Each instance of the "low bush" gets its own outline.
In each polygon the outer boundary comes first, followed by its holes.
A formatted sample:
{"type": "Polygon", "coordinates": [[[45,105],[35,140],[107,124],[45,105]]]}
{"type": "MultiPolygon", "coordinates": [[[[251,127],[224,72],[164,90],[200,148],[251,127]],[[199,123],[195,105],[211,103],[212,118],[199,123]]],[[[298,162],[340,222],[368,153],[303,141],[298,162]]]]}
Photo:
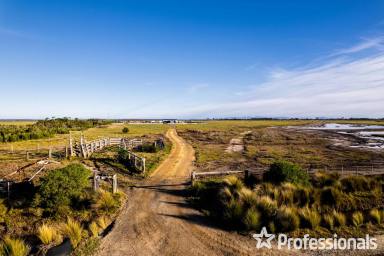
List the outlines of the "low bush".
{"type": "Polygon", "coordinates": [[[306,228],[314,229],[318,227],[321,221],[321,217],[317,211],[309,209],[308,207],[304,208],[299,210],[300,224],[301,227],[306,228]]]}
{"type": "Polygon", "coordinates": [[[71,244],[75,249],[81,240],[82,239],[83,229],[80,223],[76,221],[71,218],[68,218],[66,223],[63,226],[63,232],[70,240],[71,244]]]}
{"type": "Polygon", "coordinates": [[[40,226],[37,231],[37,235],[41,242],[45,245],[49,245],[53,243],[58,244],[62,241],[62,237],[58,229],[54,226],[46,224],[44,224],[40,226]]]}
{"type": "Polygon", "coordinates": [[[244,217],[243,218],[243,224],[246,230],[259,230],[259,229],[261,226],[261,214],[254,208],[249,208],[245,213],[244,217]]]}
{"type": "Polygon", "coordinates": [[[351,217],[351,223],[355,226],[357,227],[363,224],[364,220],[364,217],[362,213],[363,212],[357,211],[353,213],[351,217]]]}
{"type": "Polygon", "coordinates": [[[285,161],[277,161],[271,165],[269,170],[263,174],[263,180],[269,182],[276,184],[280,184],[284,182],[289,182],[295,184],[299,184],[307,186],[311,185],[310,184],[309,179],[309,175],[298,166],[292,163],[285,161]]]}
{"type": "Polygon", "coordinates": [[[123,133],[125,134],[129,132],[129,128],[128,127],[124,127],[122,130],[122,134],[123,133]]]}
{"type": "Polygon", "coordinates": [[[237,177],[235,176],[228,176],[223,180],[223,184],[228,187],[231,191],[231,192],[240,191],[244,186],[243,182],[237,177]]]}
{"type": "Polygon", "coordinates": [[[287,207],[282,207],[277,211],[276,220],[276,227],[279,231],[286,232],[293,231],[299,228],[300,224],[300,220],[298,215],[294,208],[287,207]]]}
{"type": "Polygon", "coordinates": [[[38,191],[38,200],[40,205],[48,211],[52,211],[56,212],[59,206],[66,206],[70,205],[71,201],[81,195],[86,187],[90,186],[89,179],[91,172],[82,165],[80,164],[71,164],[63,168],[54,170],[49,172],[46,176],[41,179],[41,185],[38,191]]]}
{"type": "Polygon", "coordinates": [[[377,209],[371,209],[369,213],[369,217],[372,222],[376,224],[380,224],[381,222],[381,215],[379,210],[377,209]]]}
{"type": "Polygon", "coordinates": [[[5,256],[27,256],[30,250],[30,247],[24,243],[24,241],[20,239],[15,239],[11,238],[8,234],[2,240],[1,244],[0,245],[0,255],[5,256]]]}

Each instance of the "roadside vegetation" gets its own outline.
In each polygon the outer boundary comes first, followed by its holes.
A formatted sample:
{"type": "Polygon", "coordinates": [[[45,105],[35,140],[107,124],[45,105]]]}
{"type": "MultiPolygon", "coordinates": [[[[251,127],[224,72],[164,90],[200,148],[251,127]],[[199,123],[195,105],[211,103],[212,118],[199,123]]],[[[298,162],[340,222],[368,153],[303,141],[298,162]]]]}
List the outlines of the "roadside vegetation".
{"type": "Polygon", "coordinates": [[[384,180],[380,177],[374,178],[359,176],[353,176],[341,177],[335,173],[318,172],[314,177],[310,177],[298,166],[288,162],[279,162],[272,164],[261,180],[249,179],[244,181],[234,176],[195,182],[190,190],[192,202],[201,210],[214,219],[219,221],[231,229],[243,231],[258,231],[265,226],[271,232],[288,232],[295,233],[305,231],[315,235],[336,233],[349,235],[362,235],[364,230],[374,230],[383,229],[384,213],[384,200],[382,188],[384,184],[384,180]]]}
{"type": "MultiPolygon", "coordinates": [[[[91,172],[82,165],[74,163],[59,169],[53,170],[39,180],[34,184],[29,185],[28,198],[18,197],[4,198],[0,200],[0,236],[4,238],[0,244],[0,255],[12,255],[43,254],[51,248],[69,240],[75,256],[77,250],[82,250],[90,244],[95,244],[104,231],[111,223],[123,202],[124,194],[119,192],[115,194],[105,190],[93,191],[91,184],[91,172]]],[[[17,195],[18,191],[12,192],[17,195]]]]}

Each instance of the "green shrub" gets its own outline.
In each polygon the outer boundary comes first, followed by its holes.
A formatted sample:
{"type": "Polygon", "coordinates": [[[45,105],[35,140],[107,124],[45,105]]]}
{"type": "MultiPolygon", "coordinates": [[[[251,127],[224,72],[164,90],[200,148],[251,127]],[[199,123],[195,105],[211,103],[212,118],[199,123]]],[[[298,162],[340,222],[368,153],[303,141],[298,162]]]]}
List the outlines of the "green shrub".
{"type": "Polygon", "coordinates": [[[255,209],[253,208],[249,208],[246,212],[244,217],[243,218],[243,223],[246,229],[249,230],[257,230],[260,228],[261,224],[261,216],[259,212],[255,209]]]}
{"type": "Polygon", "coordinates": [[[62,237],[60,233],[56,227],[51,225],[44,224],[40,226],[37,231],[37,236],[43,244],[48,245],[52,243],[58,244],[62,241],[62,237]]]}
{"type": "Polygon", "coordinates": [[[80,242],[82,238],[83,230],[79,222],[76,221],[71,218],[68,218],[66,223],[64,224],[63,229],[63,233],[69,238],[71,243],[75,249],[80,242]]]}
{"type": "Polygon", "coordinates": [[[352,224],[357,227],[363,224],[364,220],[364,217],[362,213],[363,212],[357,211],[353,213],[351,217],[352,218],[351,221],[352,224]]]}
{"type": "Polygon", "coordinates": [[[300,209],[299,212],[300,221],[301,227],[306,228],[314,229],[318,227],[321,221],[321,217],[317,211],[309,209],[307,206],[306,208],[300,209]]]}
{"type": "Polygon", "coordinates": [[[295,209],[288,207],[282,207],[277,211],[276,220],[276,226],[279,231],[286,232],[293,231],[299,228],[300,222],[300,220],[295,209]]]}
{"type": "Polygon", "coordinates": [[[332,214],[334,218],[334,225],[337,227],[341,227],[346,225],[346,217],[343,213],[335,211],[334,210],[332,214]]]}
{"type": "Polygon", "coordinates": [[[0,245],[0,255],[5,256],[27,256],[30,250],[29,246],[25,244],[23,240],[19,239],[15,239],[11,238],[8,234],[3,239],[0,245]]]}
{"type": "Polygon", "coordinates": [[[371,209],[369,213],[370,220],[374,223],[376,224],[380,224],[381,222],[381,215],[379,210],[377,209],[371,209]]]}
{"type": "Polygon", "coordinates": [[[335,223],[334,215],[330,214],[326,214],[323,216],[322,225],[323,226],[327,228],[327,229],[332,230],[334,229],[334,221],[335,223]]]}
{"type": "Polygon", "coordinates": [[[122,134],[123,133],[125,134],[129,132],[129,128],[128,127],[124,127],[122,130],[122,134]]]}
{"type": "Polygon", "coordinates": [[[83,193],[84,189],[90,185],[89,180],[91,172],[82,165],[80,164],[71,164],[63,168],[54,170],[49,172],[46,176],[42,178],[41,185],[38,192],[39,197],[41,206],[49,210],[53,211],[57,211],[59,206],[69,206],[72,200],[79,197],[83,193]]]}
{"type": "Polygon", "coordinates": [[[264,181],[270,182],[275,184],[279,184],[285,182],[289,182],[295,184],[310,185],[309,179],[309,175],[299,167],[299,166],[289,162],[285,161],[278,161],[274,163],[273,163],[268,171],[264,173],[263,177],[264,181]]]}

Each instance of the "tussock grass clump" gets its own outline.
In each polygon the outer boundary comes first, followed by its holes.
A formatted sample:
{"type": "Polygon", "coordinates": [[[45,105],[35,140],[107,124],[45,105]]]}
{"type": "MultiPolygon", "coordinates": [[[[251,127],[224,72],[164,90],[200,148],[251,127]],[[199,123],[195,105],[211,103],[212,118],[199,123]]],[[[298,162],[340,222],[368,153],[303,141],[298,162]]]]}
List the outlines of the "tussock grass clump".
{"type": "Polygon", "coordinates": [[[12,238],[8,235],[6,235],[3,239],[0,245],[0,255],[5,256],[27,256],[30,250],[30,247],[24,243],[24,241],[20,239],[16,239],[12,238]]]}
{"type": "Polygon", "coordinates": [[[98,193],[97,201],[96,202],[97,208],[107,213],[112,213],[116,210],[117,210],[119,206],[119,202],[113,197],[113,194],[107,191],[103,191],[103,190],[98,193]]]}
{"type": "Polygon", "coordinates": [[[346,218],[345,214],[341,213],[342,212],[333,211],[332,216],[333,214],[334,219],[334,223],[335,227],[341,227],[346,225],[346,218]]]}
{"type": "Polygon", "coordinates": [[[71,243],[75,249],[80,242],[82,238],[83,229],[80,223],[76,221],[71,218],[68,218],[66,223],[63,226],[63,233],[69,238],[71,243]]]}
{"type": "Polygon", "coordinates": [[[310,204],[311,198],[311,189],[306,187],[298,187],[293,193],[293,202],[299,206],[300,207],[308,206],[310,204]]]}
{"type": "Polygon", "coordinates": [[[224,219],[228,221],[234,225],[238,224],[239,222],[242,218],[244,212],[244,208],[242,202],[238,200],[232,199],[227,205],[227,206],[224,212],[224,219]]]}
{"type": "Polygon", "coordinates": [[[313,182],[315,186],[320,188],[329,186],[338,187],[340,186],[340,181],[339,183],[340,176],[338,173],[332,172],[326,172],[322,171],[320,172],[316,172],[314,176],[313,182]]]}
{"type": "Polygon", "coordinates": [[[281,205],[292,205],[293,203],[293,199],[294,191],[289,189],[285,190],[283,188],[280,192],[278,200],[280,206],[281,205]]]}
{"type": "Polygon", "coordinates": [[[335,229],[334,228],[334,225],[335,219],[333,214],[325,214],[323,217],[322,222],[322,226],[323,226],[328,229],[331,230],[335,229]]]}
{"type": "Polygon", "coordinates": [[[48,245],[53,243],[57,244],[61,242],[62,241],[62,237],[59,231],[55,226],[46,224],[43,224],[43,225],[39,227],[37,231],[37,235],[40,240],[44,245],[48,245]]]}
{"type": "Polygon", "coordinates": [[[281,231],[286,232],[293,231],[299,228],[300,224],[300,220],[298,215],[295,209],[290,207],[282,207],[277,211],[276,220],[276,225],[278,230],[281,231]]]}
{"type": "Polygon", "coordinates": [[[366,191],[370,191],[374,190],[379,187],[379,183],[374,180],[363,176],[351,176],[341,179],[341,183],[344,191],[349,192],[366,191]]]}
{"type": "Polygon", "coordinates": [[[246,212],[243,218],[243,223],[246,229],[249,230],[257,230],[260,228],[261,224],[261,214],[254,208],[249,208],[246,212]]]}
{"type": "Polygon", "coordinates": [[[379,210],[377,209],[371,209],[369,213],[369,217],[372,222],[376,224],[380,224],[381,222],[381,215],[379,210]]]}
{"type": "Polygon", "coordinates": [[[93,238],[94,237],[98,237],[100,230],[100,228],[97,223],[93,221],[89,226],[89,230],[93,238]]]}
{"type": "Polygon", "coordinates": [[[249,208],[255,206],[257,203],[257,198],[256,193],[249,189],[244,187],[244,188],[241,189],[239,193],[239,199],[243,201],[245,207],[249,208]]]}
{"type": "Polygon", "coordinates": [[[244,186],[243,182],[237,177],[235,176],[228,176],[223,180],[223,184],[228,187],[229,187],[231,191],[240,191],[244,186]]]}
{"type": "Polygon", "coordinates": [[[304,228],[309,228],[314,229],[318,227],[321,221],[321,217],[318,212],[307,207],[299,210],[300,223],[301,225],[300,226],[304,228]]]}
{"type": "Polygon", "coordinates": [[[278,207],[277,202],[268,196],[262,196],[258,198],[256,204],[255,204],[259,210],[260,210],[264,217],[271,217],[275,215],[278,207]]]}
{"type": "Polygon", "coordinates": [[[104,230],[105,229],[107,228],[110,223],[110,219],[106,216],[102,216],[98,218],[97,218],[96,222],[99,227],[104,230]]]}
{"type": "Polygon", "coordinates": [[[351,217],[351,223],[355,226],[357,227],[363,224],[364,220],[364,217],[362,213],[363,212],[357,211],[353,213],[351,217]]]}

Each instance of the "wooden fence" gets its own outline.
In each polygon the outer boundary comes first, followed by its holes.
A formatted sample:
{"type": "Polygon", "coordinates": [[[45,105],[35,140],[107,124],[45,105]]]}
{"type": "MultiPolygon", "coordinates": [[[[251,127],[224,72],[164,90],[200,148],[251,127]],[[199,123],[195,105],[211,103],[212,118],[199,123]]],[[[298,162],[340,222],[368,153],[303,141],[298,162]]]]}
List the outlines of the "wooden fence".
{"type": "MultiPolygon", "coordinates": [[[[317,172],[322,171],[337,173],[341,176],[347,176],[356,175],[367,176],[384,175],[384,167],[378,167],[372,166],[352,166],[347,168],[335,169],[328,168],[328,169],[323,168],[319,169],[315,169],[307,170],[307,173],[312,176],[317,172]]],[[[235,171],[224,171],[202,172],[191,172],[191,182],[193,183],[194,181],[206,178],[219,177],[229,175],[237,175],[245,177],[254,176],[260,179],[268,169],[266,168],[259,168],[259,169],[235,171]]]]}

